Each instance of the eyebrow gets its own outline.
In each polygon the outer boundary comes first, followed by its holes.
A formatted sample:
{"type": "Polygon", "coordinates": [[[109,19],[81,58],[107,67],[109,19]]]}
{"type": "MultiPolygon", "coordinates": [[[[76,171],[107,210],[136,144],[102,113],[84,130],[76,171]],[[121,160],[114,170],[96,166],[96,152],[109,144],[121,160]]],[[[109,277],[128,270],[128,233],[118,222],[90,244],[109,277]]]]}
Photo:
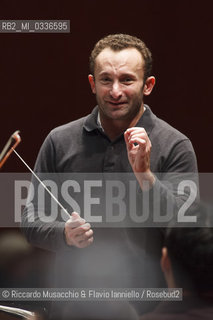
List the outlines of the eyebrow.
{"type": "MultiPolygon", "coordinates": [[[[132,73],[124,73],[120,75],[119,78],[126,77],[131,77],[136,78],[136,76],[132,73]]],[[[105,71],[103,72],[102,72],[98,75],[101,76],[111,76],[111,74],[105,71]]]]}
{"type": "Polygon", "coordinates": [[[103,73],[102,71],[99,75],[99,76],[103,76],[107,75],[107,76],[111,75],[107,72],[105,70],[103,73]]]}

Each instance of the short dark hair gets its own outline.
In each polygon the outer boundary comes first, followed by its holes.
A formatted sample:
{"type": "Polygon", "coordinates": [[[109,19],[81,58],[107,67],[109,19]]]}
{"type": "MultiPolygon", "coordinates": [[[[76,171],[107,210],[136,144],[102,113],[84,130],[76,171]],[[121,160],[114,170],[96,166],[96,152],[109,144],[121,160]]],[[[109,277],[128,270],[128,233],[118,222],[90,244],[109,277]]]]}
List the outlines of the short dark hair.
{"type": "Polygon", "coordinates": [[[168,229],[165,238],[165,245],[168,251],[168,255],[171,261],[175,280],[177,285],[186,289],[191,289],[196,290],[199,294],[204,292],[213,291],[213,216],[213,212],[212,208],[199,204],[193,210],[199,222],[199,227],[173,227],[168,229]]]}
{"type": "Polygon", "coordinates": [[[101,39],[95,44],[94,48],[91,53],[89,60],[90,72],[94,75],[95,64],[95,60],[99,53],[105,49],[105,48],[109,48],[115,51],[120,51],[124,49],[131,48],[136,48],[141,54],[144,60],[144,81],[151,75],[152,67],[152,54],[143,41],[138,38],[137,37],[126,34],[111,34],[101,39]]]}

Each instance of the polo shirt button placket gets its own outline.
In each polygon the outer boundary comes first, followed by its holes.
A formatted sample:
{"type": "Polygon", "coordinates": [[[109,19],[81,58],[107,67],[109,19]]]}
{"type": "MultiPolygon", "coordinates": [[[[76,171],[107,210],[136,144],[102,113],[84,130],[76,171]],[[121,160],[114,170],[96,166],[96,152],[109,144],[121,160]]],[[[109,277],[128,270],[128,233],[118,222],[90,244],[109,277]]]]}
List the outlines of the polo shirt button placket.
{"type": "Polygon", "coordinates": [[[104,158],[104,162],[103,171],[106,172],[112,172],[114,171],[115,163],[115,162],[114,145],[111,144],[107,147],[104,158]]]}

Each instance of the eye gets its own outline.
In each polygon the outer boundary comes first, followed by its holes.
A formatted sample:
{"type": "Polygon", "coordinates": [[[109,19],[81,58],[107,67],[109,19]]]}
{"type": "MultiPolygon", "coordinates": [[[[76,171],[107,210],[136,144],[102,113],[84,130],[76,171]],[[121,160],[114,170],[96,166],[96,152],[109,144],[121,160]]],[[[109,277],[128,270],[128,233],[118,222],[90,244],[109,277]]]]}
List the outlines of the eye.
{"type": "Polygon", "coordinates": [[[104,77],[100,79],[102,83],[106,84],[107,83],[111,82],[111,79],[108,77],[104,77]]]}
{"type": "Polygon", "coordinates": [[[123,79],[122,78],[121,82],[127,84],[131,84],[133,81],[133,79],[129,77],[127,77],[123,79]]]}

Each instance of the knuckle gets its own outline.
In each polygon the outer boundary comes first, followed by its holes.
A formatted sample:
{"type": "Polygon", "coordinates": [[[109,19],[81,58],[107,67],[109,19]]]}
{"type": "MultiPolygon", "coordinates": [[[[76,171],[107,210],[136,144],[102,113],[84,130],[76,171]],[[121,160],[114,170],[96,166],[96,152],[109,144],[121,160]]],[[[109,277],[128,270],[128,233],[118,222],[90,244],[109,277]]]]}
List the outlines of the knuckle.
{"type": "Polygon", "coordinates": [[[80,230],[83,232],[87,231],[88,230],[87,226],[83,225],[85,226],[80,226],[79,229],[80,230]]]}
{"type": "Polygon", "coordinates": [[[93,243],[94,239],[92,236],[88,241],[90,244],[93,243]]]}
{"type": "Polygon", "coordinates": [[[88,223],[86,224],[81,227],[82,229],[82,230],[86,231],[90,229],[91,227],[92,226],[88,223]]]}
{"type": "Polygon", "coordinates": [[[92,236],[93,232],[94,231],[90,230],[88,231],[84,234],[88,237],[92,236]]]}

